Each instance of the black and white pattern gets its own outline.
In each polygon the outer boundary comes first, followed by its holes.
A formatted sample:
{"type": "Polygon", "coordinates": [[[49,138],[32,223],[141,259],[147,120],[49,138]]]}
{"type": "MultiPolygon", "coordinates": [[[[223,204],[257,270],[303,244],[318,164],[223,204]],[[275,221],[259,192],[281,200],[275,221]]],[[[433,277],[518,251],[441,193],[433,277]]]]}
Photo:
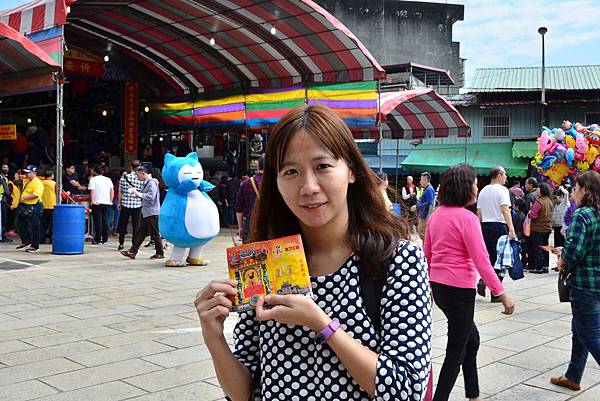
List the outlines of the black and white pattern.
{"type": "MultiPolygon", "coordinates": [[[[425,393],[429,376],[431,341],[431,306],[426,262],[422,250],[416,245],[403,241],[398,247],[389,267],[388,275],[381,302],[381,333],[376,333],[366,313],[360,294],[358,266],[358,256],[353,255],[335,272],[327,276],[311,277],[314,301],[331,317],[339,320],[344,331],[378,354],[375,400],[421,400],[425,393]]],[[[319,345],[314,342],[315,333],[305,327],[278,323],[274,321],[259,322],[254,320],[254,311],[241,312],[234,332],[235,344],[234,354],[252,373],[257,384],[255,400],[313,401],[322,400],[373,400],[353,379],[327,344],[319,345]]]]}
{"type": "Polygon", "coordinates": [[[128,193],[127,190],[133,186],[140,192],[142,191],[144,183],[138,179],[137,175],[133,172],[129,172],[131,173],[127,173],[127,178],[121,177],[119,184],[119,191],[122,197],[122,206],[128,208],[137,208],[141,207],[141,198],[128,193]]]}

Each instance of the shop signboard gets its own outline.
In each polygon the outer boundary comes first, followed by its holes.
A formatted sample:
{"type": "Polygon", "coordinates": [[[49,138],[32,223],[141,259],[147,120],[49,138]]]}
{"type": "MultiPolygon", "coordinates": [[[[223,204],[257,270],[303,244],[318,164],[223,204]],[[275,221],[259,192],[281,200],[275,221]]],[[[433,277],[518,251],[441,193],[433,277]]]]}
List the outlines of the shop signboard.
{"type": "Polygon", "coordinates": [[[80,48],[75,47],[71,47],[65,52],[64,65],[64,69],[65,73],[74,75],[98,78],[103,76],[105,69],[105,65],[102,58],[92,53],[80,48]]]}
{"type": "Polygon", "coordinates": [[[125,82],[124,99],[124,117],[123,119],[124,125],[123,129],[124,133],[125,154],[137,154],[138,146],[138,113],[139,87],[137,83],[129,82],[125,82]]]}
{"type": "Polygon", "coordinates": [[[16,125],[12,124],[13,125],[0,125],[0,140],[16,140],[16,125]]]}

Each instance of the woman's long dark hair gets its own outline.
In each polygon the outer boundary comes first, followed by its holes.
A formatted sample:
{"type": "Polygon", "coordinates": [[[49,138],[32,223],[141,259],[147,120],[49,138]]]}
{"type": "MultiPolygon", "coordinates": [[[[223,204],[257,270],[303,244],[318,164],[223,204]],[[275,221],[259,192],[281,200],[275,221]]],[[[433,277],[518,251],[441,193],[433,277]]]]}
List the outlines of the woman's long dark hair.
{"type": "Polygon", "coordinates": [[[597,171],[589,170],[576,178],[576,182],[584,193],[581,203],[578,207],[584,206],[588,206],[593,207],[600,215],[600,175],[597,171]]]}
{"type": "Polygon", "coordinates": [[[278,190],[277,181],[279,167],[284,161],[289,144],[296,133],[303,131],[317,143],[325,147],[337,158],[345,161],[355,178],[355,182],[349,184],[347,198],[349,216],[348,227],[348,239],[353,250],[360,258],[362,268],[367,277],[380,277],[385,271],[389,259],[393,254],[399,240],[408,238],[408,227],[404,220],[393,215],[385,206],[383,197],[378,185],[379,179],[365,163],[349,129],[339,116],[327,107],[319,105],[297,107],[287,113],[275,126],[269,138],[265,159],[264,171],[260,191],[252,216],[251,241],[257,241],[271,239],[301,233],[298,219],[289,209],[278,190]]]}

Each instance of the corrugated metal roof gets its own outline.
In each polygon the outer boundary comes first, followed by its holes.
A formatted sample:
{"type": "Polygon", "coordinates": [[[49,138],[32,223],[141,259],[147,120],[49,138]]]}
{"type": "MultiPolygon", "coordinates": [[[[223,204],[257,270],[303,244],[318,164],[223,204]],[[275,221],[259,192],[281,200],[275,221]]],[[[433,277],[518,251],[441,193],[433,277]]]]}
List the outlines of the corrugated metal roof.
{"type": "MultiPolygon", "coordinates": [[[[525,91],[541,91],[541,67],[520,67],[518,68],[490,68],[476,69],[470,85],[465,88],[468,92],[502,92],[525,91]]],[[[584,66],[558,66],[546,67],[545,86],[547,90],[600,90],[600,65],[586,65],[584,66]]]]}

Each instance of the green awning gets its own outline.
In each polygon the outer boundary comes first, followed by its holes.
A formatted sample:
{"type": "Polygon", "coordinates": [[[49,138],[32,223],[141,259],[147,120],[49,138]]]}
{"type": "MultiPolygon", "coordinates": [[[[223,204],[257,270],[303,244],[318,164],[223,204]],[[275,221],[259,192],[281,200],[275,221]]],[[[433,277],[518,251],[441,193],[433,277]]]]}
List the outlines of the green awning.
{"type": "Polygon", "coordinates": [[[529,159],[534,158],[538,150],[536,141],[514,141],[512,149],[512,158],[527,158],[529,159]]]}
{"type": "Polygon", "coordinates": [[[529,164],[529,159],[512,157],[512,143],[484,143],[463,145],[457,144],[426,144],[418,145],[402,163],[404,172],[418,172],[443,173],[450,167],[457,164],[466,162],[476,168],[479,175],[488,175],[491,167],[499,165],[505,168],[508,176],[526,177],[529,164]]]}

